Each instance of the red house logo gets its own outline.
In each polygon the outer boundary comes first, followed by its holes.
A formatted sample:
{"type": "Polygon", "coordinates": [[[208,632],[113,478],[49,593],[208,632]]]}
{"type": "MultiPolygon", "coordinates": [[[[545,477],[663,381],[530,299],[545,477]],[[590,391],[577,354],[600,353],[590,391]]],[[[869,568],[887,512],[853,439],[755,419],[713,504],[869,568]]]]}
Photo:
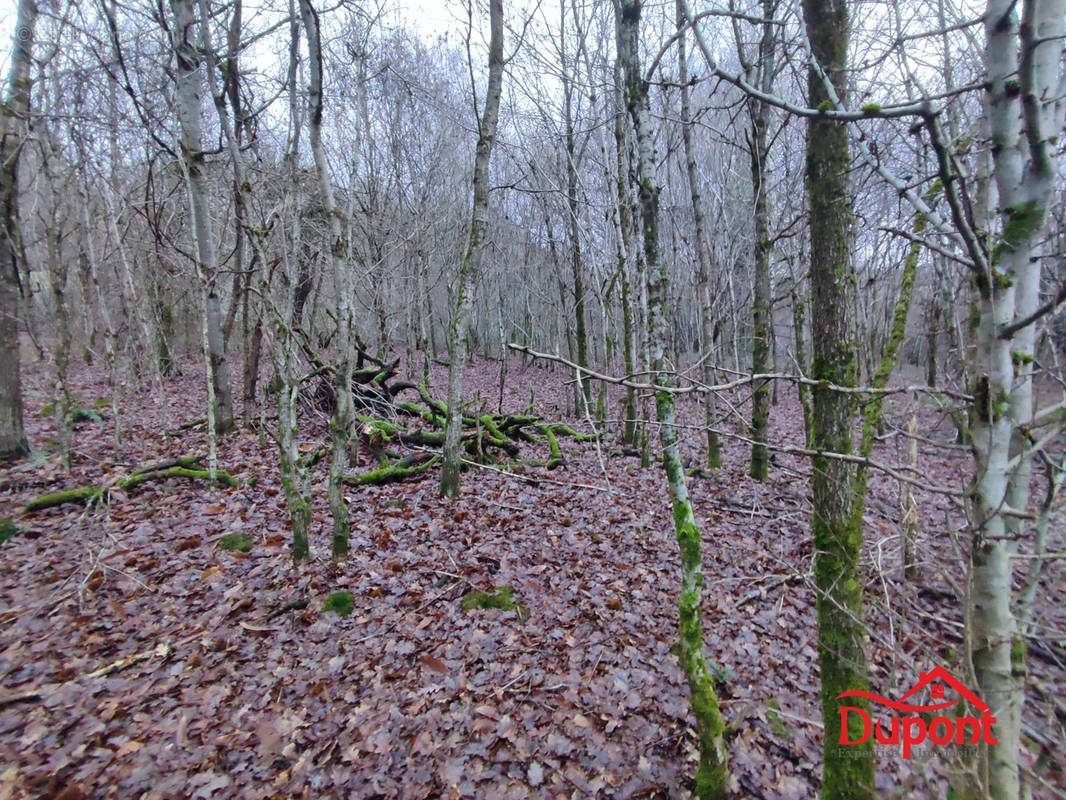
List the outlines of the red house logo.
{"type": "Polygon", "coordinates": [[[989,706],[941,666],[936,666],[932,671],[921,673],[919,682],[896,702],[871,692],[853,690],[838,695],[838,700],[848,697],[864,697],[887,708],[910,715],[889,717],[888,731],[883,730],[881,717],[872,720],[868,712],[858,707],[839,706],[841,730],[840,745],[865,743],[873,735],[879,745],[902,744],[904,758],[910,758],[912,746],[927,740],[939,745],[954,744],[976,744],[979,740],[994,745],[998,740],[992,736],[992,726],[997,720],[991,715],[989,706]],[[959,698],[965,699],[981,716],[935,716],[927,723],[925,718],[919,715],[926,712],[943,711],[959,702],[959,698]],[[848,740],[848,713],[857,714],[863,725],[863,735],[855,740],[848,740]],[[943,701],[927,705],[917,705],[905,701],[929,685],[931,699],[943,701]],[[960,697],[952,700],[944,700],[944,684],[953,689],[960,697]]]}

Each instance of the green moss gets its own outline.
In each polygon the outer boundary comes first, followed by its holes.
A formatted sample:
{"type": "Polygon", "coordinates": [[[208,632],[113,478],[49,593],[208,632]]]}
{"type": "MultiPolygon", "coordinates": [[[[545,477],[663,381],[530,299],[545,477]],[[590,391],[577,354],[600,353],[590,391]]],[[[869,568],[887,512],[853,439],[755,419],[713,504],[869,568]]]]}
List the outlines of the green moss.
{"type": "Polygon", "coordinates": [[[596,438],[594,434],[583,434],[562,423],[554,423],[549,426],[550,430],[558,436],[563,435],[570,437],[579,442],[587,442],[592,441],[596,438]]]}
{"type": "Polygon", "coordinates": [[[78,408],[72,412],[71,416],[72,422],[76,423],[81,422],[88,422],[101,423],[105,420],[100,413],[92,409],[82,408],[78,408]]]}
{"type": "Polygon", "coordinates": [[[1013,669],[1016,671],[1020,668],[1024,669],[1024,666],[1027,655],[1027,644],[1024,638],[1020,637],[1016,637],[1012,640],[1011,647],[1011,660],[1013,669]]]}
{"type": "Polygon", "coordinates": [[[499,586],[492,592],[477,590],[469,592],[462,597],[460,602],[461,608],[465,611],[470,611],[476,609],[496,609],[508,611],[515,611],[520,621],[524,622],[529,619],[530,613],[526,607],[514,599],[514,589],[509,586],[499,586]]]}
{"type": "Polygon", "coordinates": [[[360,485],[380,485],[391,482],[403,480],[426,471],[437,463],[440,459],[440,455],[435,455],[424,463],[409,467],[397,466],[390,466],[353,476],[345,476],[344,480],[345,484],[360,485]]]}
{"type": "MultiPolygon", "coordinates": [[[[1043,225],[1045,214],[1045,207],[1034,199],[1020,205],[1007,207],[1005,211],[1007,218],[1000,240],[993,249],[992,259],[994,264],[998,263],[1002,255],[1006,252],[1013,252],[1023,242],[1034,235],[1043,225]]],[[[1001,279],[997,273],[997,280],[1001,279]]]]}
{"type": "Polygon", "coordinates": [[[771,698],[767,703],[766,717],[771,729],[775,735],[786,739],[790,738],[790,732],[787,726],[783,722],[777,712],[781,709],[779,702],[776,698],[771,698]]]}
{"type": "Polygon", "coordinates": [[[1033,363],[1034,359],[1032,354],[1016,351],[1012,351],[1011,356],[1013,364],[1017,366],[1033,363]]]}
{"type": "Polygon", "coordinates": [[[253,546],[253,539],[251,535],[238,533],[230,533],[222,536],[218,543],[219,547],[224,550],[230,552],[238,551],[244,553],[249,552],[253,546]]]}
{"type": "MultiPolygon", "coordinates": [[[[1013,286],[1013,277],[1006,273],[994,268],[993,273],[995,282],[998,288],[1003,289],[1007,289],[1013,286]]],[[[999,253],[997,253],[995,258],[998,258],[999,253]]]]}
{"type": "Polygon", "coordinates": [[[547,469],[552,470],[562,465],[564,461],[554,433],[550,428],[545,428],[548,440],[550,452],[550,457],[546,465],[547,469]]]}
{"type": "Polygon", "coordinates": [[[357,415],[357,418],[364,427],[364,434],[371,434],[378,433],[387,443],[403,432],[401,427],[385,421],[376,419],[365,415],[357,415]]]}
{"type": "Polygon", "coordinates": [[[824,100],[818,105],[817,110],[820,112],[825,113],[833,109],[832,103],[828,100],[824,100]]]}
{"type": "Polygon", "coordinates": [[[19,530],[14,521],[9,518],[4,518],[0,523],[0,544],[2,544],[19,533],[19,530]]]}
{"type": "Polygon", "coordinates": [[[29,512],[37,511],[58,506],[67,503],[87,503],[102,497],[103,491],[95,487],[87,486],[64,491],[46,494],[40,496],[26,505],[25,509],[29,512]]]}
{"type": "Polygon", "coordinates": [[[861,112],[868,114],[878,114],[882,109],[881,104],[873,102],[875,103],[868,103],[861,106],[861,112]]]}
{"type": "Polygon", "coordinates": [[[322,611],[332,611],[341,616],[347,616],[351,614],[354,609],[354,599],[352,593],[345,591],[338,591],[329,595],[324,601],[322,607],[322,611]]]}

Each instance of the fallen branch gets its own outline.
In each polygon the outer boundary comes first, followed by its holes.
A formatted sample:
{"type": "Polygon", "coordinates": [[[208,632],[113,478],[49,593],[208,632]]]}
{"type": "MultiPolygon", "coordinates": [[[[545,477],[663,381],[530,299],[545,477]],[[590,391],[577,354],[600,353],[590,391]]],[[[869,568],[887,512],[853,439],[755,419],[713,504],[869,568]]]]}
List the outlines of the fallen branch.
{"type": "Polygon", "coordinates": [[[351,485],[378,485],[403,480],[426,471],[440,460],[440,455],[434,455],[423,463],[412,466],[403,466],[402,462],[358,475],[344,477],[344,483],[351,485]]]}
{"type": "MultiPolygon", "coordinates": [[[[70,683],[83,679],[92,679],[102,677],[116,671],[122,670],[155,656],[165,659],[172,652],[174,648],[185,644],[202,635],[203,631],[197,631],[178,640],[172,644],[164,642],[160,642],[150,650],[143,651],[114,661],[88,673],[76,676],[62,683],[70,683]]],[[[21,702],[27,702],[41,699],[41,689],[37,688],[0,697],[0,708],[21,702]]]]}
{"type": "Polygon", "coordinates": [[[619,377],[596,372],[555,354],[536,352],[523,345],[509,343],[508,348],[536,359],[541,359],[561,364],[593,379],[642,391],[653,392],[665,391],[674,394],[699,394],[723,392],[746,386],[759,381],[780,380],[807,386],[816,387],[847,394],[880,396],[904,393],[917,393],[948,396],[959,400],[972,401],[973,397],[967,394],[943,389],[935,389],[922,385],[895,387],[843,386],[820,380],[784,373],[766,373],[748,374],[729,382],[718,384],[704,384],[678,373],[677,379],[690,381],[688,385],[674,387],[632,380],[631,376],[619,377]]]}
{"type": "Polygon", "coordinates": [[[752,601],[766,596],[769,591],[784,584],[790,584],[802,582],[803,576],[798,574],[787,574],[779,576],[775,579],[767,582],[763,585],[748,592],[736,603],[736,608],[740,608],[752,601]]]}
{"type": "MultiPolygon", "coordinates": [[[[25,511],[32,512],[39,511],[69,503],[88,504],[94,502],[108,502],[111,490],[132,488],[146,482],[171,478],[197,479],[211,481],[209,470],[193,468],[203,457],[199,455],[185,457],[149,464],[135,469],[129,474],[99,486],[89,485],[42,495],[26,504],[25,511]]],[[[239,485],[236,479],[223,470],[216,470],[214,482],[233,488],[239,485]]]]}

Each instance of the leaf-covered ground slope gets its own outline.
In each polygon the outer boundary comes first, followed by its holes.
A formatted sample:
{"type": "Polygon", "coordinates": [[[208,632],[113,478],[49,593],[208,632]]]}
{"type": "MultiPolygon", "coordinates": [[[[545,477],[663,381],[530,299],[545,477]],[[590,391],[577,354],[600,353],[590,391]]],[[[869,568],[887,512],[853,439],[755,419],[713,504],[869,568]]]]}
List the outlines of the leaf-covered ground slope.
{"type": "MultiPolygon", "coordinates": [[[[11,517],[19,530],[0,549],[0,798],[565,797],[683,797],[697,757],[683,680],[673,655],[678,567],[662,470],[618,451],[613,434],[600,447],[564,440],[565,469],[507,465],[467,471],[459,501],[439,500],[433,470],[407,483],[349,489],[353,527],[351,557],[343,566],[330,562],[324,465],[315,469],[313,561],[294,570],[273,441],[246,430],[221,440],[220,461],[243,485],[228,490],[175,478],[112,493],[109,504],[22,513],[24,503],[45,492],[109,480],[151,460],[207,450],[202,427],[165,435],[202,413],[202,378],[187,364],[184,376],[169,380],[163,412],[150,395],[127,398],[123,449],[116,450],[109,413],[78,425],[69,477],[44,453],[0,473],[0,517],[11,517]],[[522,609],[462,608],[464,594],[509,586],[522,609]],[[355,604],[349,616],[321,610],[326,597],[349,591],[355,604]],[[248,553],[218,546],[227,533],[251,536],[248,553]]],[[[732,786],[737,797],[810,798],[817,792],[820,728],[813,596],[807,580],[811,559],[807,462],[779,455],[766,485],[746,478],[746,445],[726,441],[724,468],[691,484],[705,545],[707,646],[731,732],[732,786]]],[[[876,475],[867,514],[873,684],[885,696],[907,690],[934,662],[957,669],[962,648],[958,561],[944,520],[945,498],[918,491],[922,578],[909,587],[899,579],[900,486],[876,475]]],[[[1063,672],[1052,647],[1031,657],[1028,762],[1039,778],[1037,797],[1061,784],[1063,672]]],[[[908,762],[896,755],[880,759],[878,779],[886,797],[943,794],[952,763],[929,748],[908,762]]],[[[533,390],[538,413],[561,420],[568,390],[565,374],[511,364],[503,410],[524,410],[533,390]]],[[[970,465],[965,454],[922,446],[922,474],[961,488],[970,465]]],[[[801,443],[801,419],[792,390],[783,388],[771,430],[774,440],[801,443]]],[[[1062,611],[1046,598],[1064,583],[1058,561],[1049,566],[1039,624],[1062,631],[1062,611]]],[[[496,363],[471,368],[466,395],[496,399],[496,363]]],[[[29,433],[39,449],[54,431],[39,394],[29,400],[29,433]]],[[[99,380],[84,374],[78,388],[86,404],[107,394],[99,380]]],[[[325,442],[325,420],[307,416],[308,450],[325,442]]],[[[888,439],[880,456],[904,464],[906,444],[888,439]]],[[[949,442],[948,427],[923,411],[929,436],[949,442]]],[[[698,463],[699,432],[690,431],[686,451],[698,463]]]]}

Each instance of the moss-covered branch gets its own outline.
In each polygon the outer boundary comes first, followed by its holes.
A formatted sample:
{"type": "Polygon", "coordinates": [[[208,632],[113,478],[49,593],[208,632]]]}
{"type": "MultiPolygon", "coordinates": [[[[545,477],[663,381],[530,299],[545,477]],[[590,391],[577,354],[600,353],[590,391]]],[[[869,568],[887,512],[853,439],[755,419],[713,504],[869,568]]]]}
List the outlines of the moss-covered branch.
{"type": "MultiPolygon", "coordinates": [[[[181,478],[211,481],[209,470],[193,467],[203,456],[190,456],[142,466],[123,477],[99,486],[89,485],[42,495],[27,503],[25,510],[29,512],[39,511],[70,503],[86,504],[97,501],[107,502],[110,492],[115,489],[128,489],[150,481],[163,480],[170,478],[181,478]]],[[[233,488],[239,485],[236,479],[224,470],[216,470],[215,483],[233,488]]]]}
{"type": "Polygon", "coordinates": [[[434,455],[425,462],[409,466],[400,463],[353,476],[346,476],[344,480],[348,485],[380,485],[392,482],[401,481],[424,472],[436,464],[440,459],[440,455],[434,455]]]}

